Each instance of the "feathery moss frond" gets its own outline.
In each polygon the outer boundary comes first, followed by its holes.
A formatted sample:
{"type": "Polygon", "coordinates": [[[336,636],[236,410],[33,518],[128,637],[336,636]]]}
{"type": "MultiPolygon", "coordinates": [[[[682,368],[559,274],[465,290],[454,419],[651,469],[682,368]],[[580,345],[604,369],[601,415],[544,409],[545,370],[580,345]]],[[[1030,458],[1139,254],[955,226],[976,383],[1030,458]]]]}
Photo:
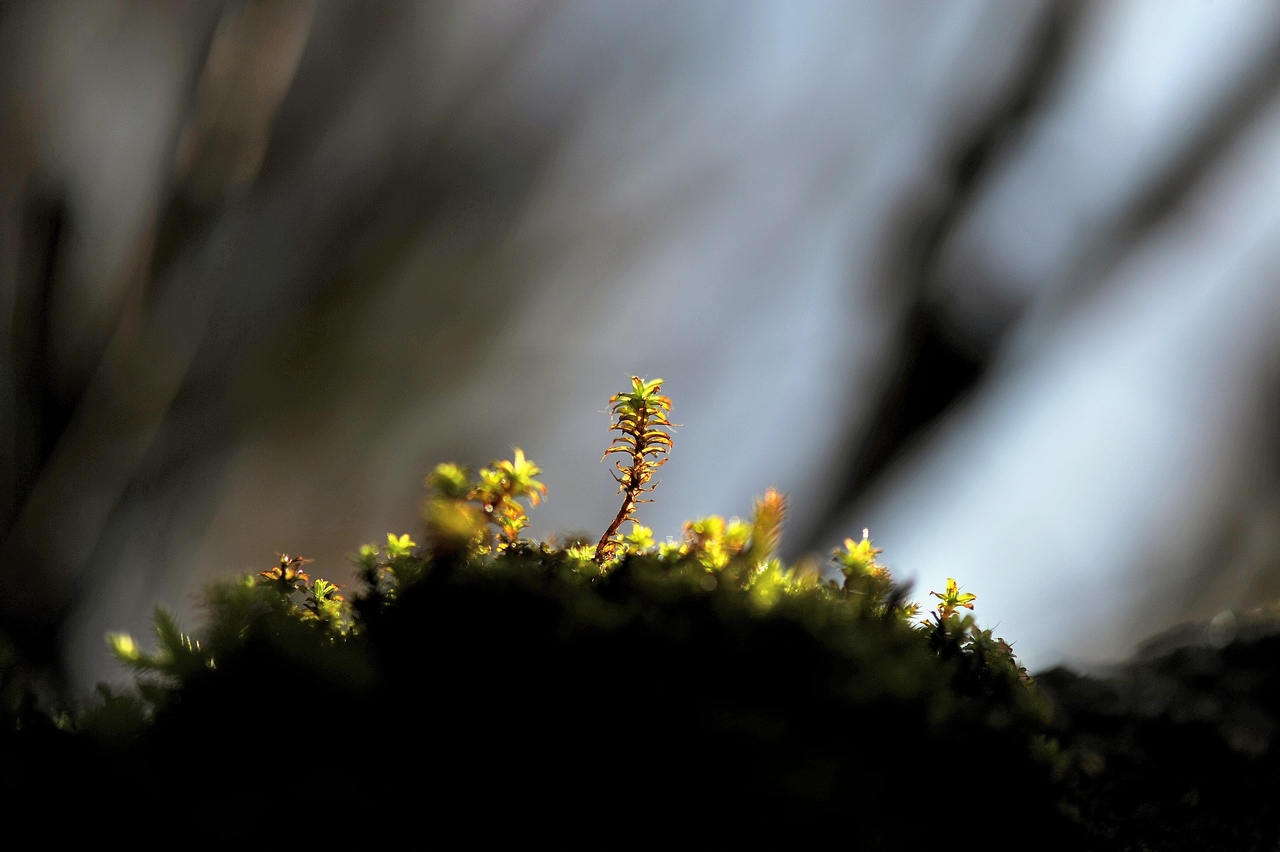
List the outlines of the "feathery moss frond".
{"type": "Polygon", "coordinates": [[[621,508],[601,538],[596,548],[595,561],[602,565],[614,556],[619,546],[618,528],[627,520],[635,521],[634,513],[639,502],[649,502],[640,495],[653,491],[657,483],[650,484],[654,474],[667,460],[666,456],[672,446],[670,414],[671,399],[659,393],[664,379],[645,380],[632,375],[632,391],[614,394],[609,400],[612,422],[609,429],[620,433],[602,455],[602,460],[612,454],[624,455],[624,459],[616,461],[614,477],[624,498],[621,508]]]}

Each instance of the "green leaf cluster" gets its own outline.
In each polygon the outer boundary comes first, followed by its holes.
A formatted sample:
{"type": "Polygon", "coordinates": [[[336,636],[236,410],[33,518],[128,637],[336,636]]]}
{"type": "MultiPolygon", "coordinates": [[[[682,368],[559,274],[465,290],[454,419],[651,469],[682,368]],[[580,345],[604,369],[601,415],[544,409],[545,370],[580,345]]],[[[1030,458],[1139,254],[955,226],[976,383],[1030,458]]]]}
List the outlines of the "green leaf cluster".
{"type": "Polygon", "coordinates": [[[514,543],[528,523],[525,507],[518,501],[526,498],[532,506],[539,505],[547,487],[536,479],[542,469],[526,458],[521,448],[515,448],[513,459],[494,461],[474,474],[468,469],[453,463],[441,463],[426,477],[425,484],[431,493],[424,509],[424,518],[431,533],[437,540],[450,542],[453,548],[479,547],[487,551],[504,548],[514,543]]]}

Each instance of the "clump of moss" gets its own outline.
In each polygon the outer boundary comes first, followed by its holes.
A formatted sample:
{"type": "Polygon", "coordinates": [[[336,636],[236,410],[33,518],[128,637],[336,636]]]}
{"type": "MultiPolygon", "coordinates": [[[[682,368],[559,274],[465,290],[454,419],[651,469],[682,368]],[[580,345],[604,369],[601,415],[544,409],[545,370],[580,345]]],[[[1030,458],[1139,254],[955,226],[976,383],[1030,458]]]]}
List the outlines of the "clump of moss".
{"type": "Polygon", "coordinates": [[[158,648],[147,653],[128,635],[110,637],[116,656],[137,671],[136,694],[103,693],[98,703],[45,738],[78,773],[81,795],[111,811],[144,800],[152,812],[198,807],[203,831],[230,836],[281,829],[309,796],[334,795],[346,803],[345,828],[373,831],[411,823],[433,833],[468,825],[476,837],[497,833],[616,837],[689,828],[723,837],[783,829],[796,837],[840,837],[860,849],[900,848],[926,832],[982,838],[992,848],[1071,845],[1074,828],[1059,780],[1065,764],[1046,734],[1047,704],[1006,643],[973,625],[973,598],[951,581],[926,620],[887,570],[867,533],[835,552],[830,575],[810,562],[787,566],[777,556],[786,500],[774,490],[759,498],[750,519],[710,517],[688,522],[680,539],[658,542],[634,514],[671,442],[662,380],[634,380],[612,403],[622,508],[596,547],[521,539],[527,508],[545,495],[539,468],[519,451],[478,471],[443,463],[428,475],[421,546],[406,534],[362,547],[356,560],[360,586],[348,594],[303,570],[306,560],[284,555],[268,571],[212,586],[207,595],[208,624],[198,636],[186,635],[163,609],[156,612],[158,648]]]}

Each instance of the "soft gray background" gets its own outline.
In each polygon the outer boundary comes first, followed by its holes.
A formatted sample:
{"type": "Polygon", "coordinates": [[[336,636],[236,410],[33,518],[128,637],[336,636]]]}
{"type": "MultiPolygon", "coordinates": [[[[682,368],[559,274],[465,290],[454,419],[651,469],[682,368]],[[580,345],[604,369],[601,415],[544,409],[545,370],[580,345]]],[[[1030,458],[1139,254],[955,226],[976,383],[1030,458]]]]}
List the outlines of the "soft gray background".
{"type": "Polygon", "coordinates": [[[58,647],[77,685],[117,676],[101,641],[107,628],[146,633],[150,607],[164,599],[195,622],[197,591],[209,578],[265,567],[279,550],[315,556],[319,574],[346,577],[345,553],[390,531],[414,531],[423,472],[440,459],[480,464],[520,446],[544,467],[550,492],[532,530],[601,529],[617,508],[604,464],[606,398],[633,373],[667,378],[681,430],[647,521],[663,537],[697,513],[747,513],[752,496],[775,484],[791,496],[788,552],[821,551],[869,526],[888,563],[925,593],[955,575],[1032,667],[1120,659],[1142,638],[1182,619],[1266,603],[1280,594],[1280,468],[1276,453],[1280,339],[1280,5],[1268,0],[753,2],[84,2],[12,2],[0,7],[0,535],[0,618],[24,641],[58,647]]]}

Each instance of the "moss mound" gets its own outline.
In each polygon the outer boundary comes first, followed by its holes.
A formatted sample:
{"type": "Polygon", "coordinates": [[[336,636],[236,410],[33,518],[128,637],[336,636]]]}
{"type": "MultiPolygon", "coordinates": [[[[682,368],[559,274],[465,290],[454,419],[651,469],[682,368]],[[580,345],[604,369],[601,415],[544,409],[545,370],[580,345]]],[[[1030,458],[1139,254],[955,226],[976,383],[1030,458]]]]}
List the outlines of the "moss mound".
{"type": "Polygon", "coordinates": [[[781,595],[772,603],[688,558],[670,565],[654,556],[628,555],[602,576],[584,580],[562,550],[519,548],[492,559],[394,557],[415,581],[357,598],[345,633],[323,619],[301,618],[272,582],[231,584],[214,591],[212,627],[199,643],[185,636],[149,658],[141,697],[107,696],[69,729],[9,731],[21,768],[3,778],[7,801],[42,797],[39,781],[108,814],[144,801],[152,814],[187,814],[198,807],[199,832],[234,838],[282,828],[278,802],[294,813],[310,800],[340,802],[331,832],[376,814],[378,827],[401,823],[463,827],[485,834],[667,831],[683,826],[744,835],[769,829],[812,838],[834,832],[865,848],[901,848],[924,821],[954,821],[955,832],[1013,844],[1028,823],[1037,825],[1036,845],[1057,843],[1069,829],[1043,739],[1043,703],[1010,669],[994,668],[954,637],[918,629],[898,618],[868,611],[841,587],[815,583],[808,593],[781,595]]]}

